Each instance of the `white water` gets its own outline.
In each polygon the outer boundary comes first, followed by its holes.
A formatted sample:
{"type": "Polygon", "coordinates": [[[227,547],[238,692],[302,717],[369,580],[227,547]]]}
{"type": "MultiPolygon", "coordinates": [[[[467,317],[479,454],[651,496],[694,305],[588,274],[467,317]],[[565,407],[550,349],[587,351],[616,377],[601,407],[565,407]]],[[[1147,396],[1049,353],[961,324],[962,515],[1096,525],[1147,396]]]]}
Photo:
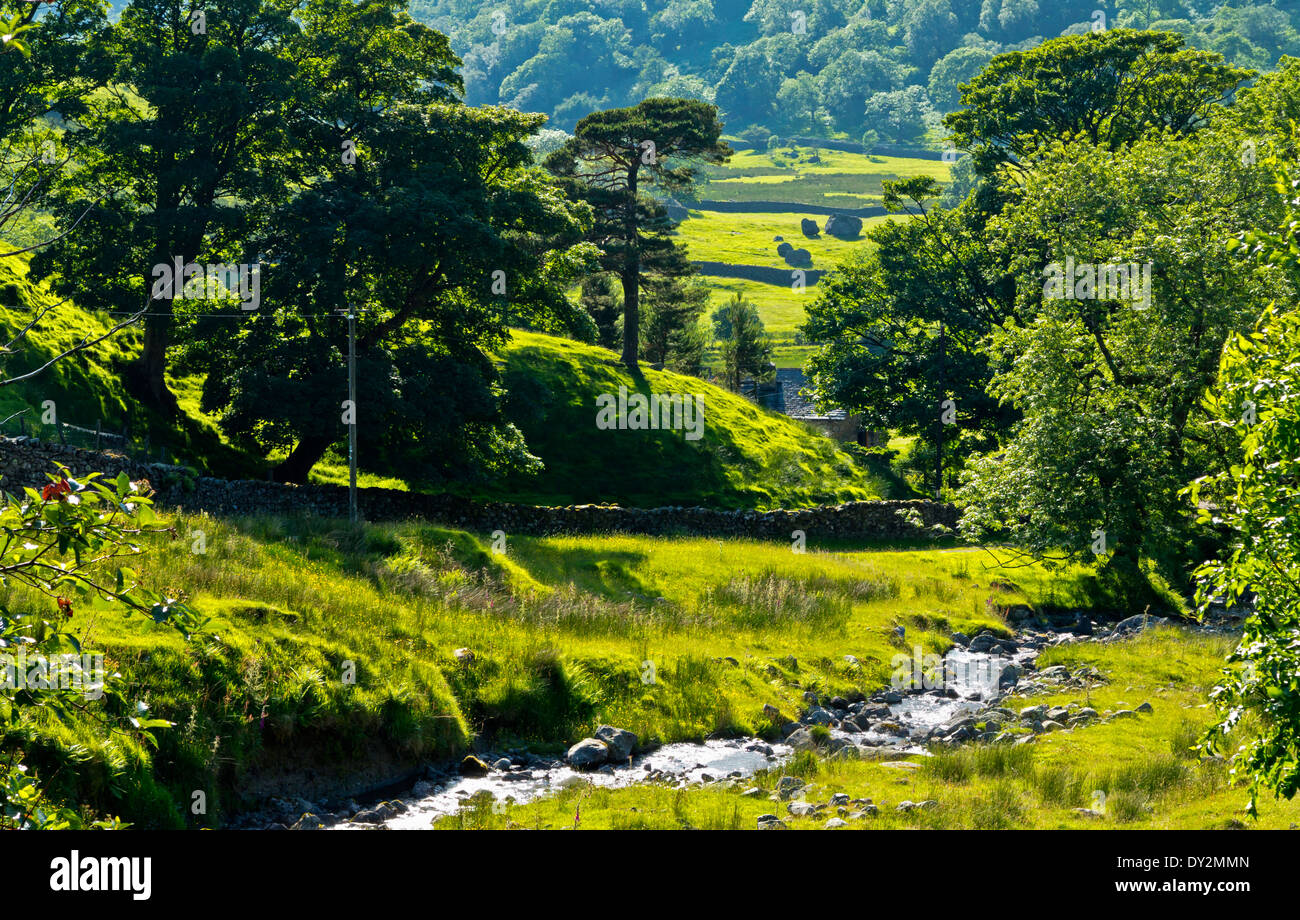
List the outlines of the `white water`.
{"type": "MultiPolygon", "coordinates": [[[[389,829],[428,829],[436,819],[456,813],[466,800],[485,791],[496,801],[528,802],[557,792],[572,784],[615,788],[643,782],[654,770],[669,774],[680,786],[750,776],[762,769],[777,767],[794,752],[787,744],[767,744],[758,738],[669,744],[606,772],[579,772],[563,764],[545,769],[493,773],[480,777],[461,777],[420,798],[406,801],[409,810],[385,822],[389,829]]],[[[905,695],[901,702],[889,705],[892,719],[907,731],[905,736],[872,731],[849,733],[834,728],[831,736],[851,740],[856,744],[883,748],[900,753],[926,753],[922,742],[929,731],[959,715],[987,708],[998,696],[998,674],[1008,662],[1023,662],[1037,652],[1026,648],[1012,656],[971,652],[958,646],[944,656],[943,686],[956,691],[956,698],[925,693],[905,695]]],[[[339,828],[359,828],[345,823],[339,828]]]]}
{"type": "Polygon", "coordinates": [[[666,745],[653,752],[634,758],[631,764],[614,768],[612,772],[580,772],[561,764],[550,769],[507,773],[494,772],[486,776],[460,778],[427,797],[408,803],[409,811],[385,822],[390,829],[428,829],[434,819],[456,813],[463,802],[477,793],[486,791],[499,801],[511,800],[519,804],[557,792],[571,784],[605,787],[619,787],[641,782],[654,770],[675,774],[683,784],[695,784],[732,777],[745,777],[777,764],[790,755],[791,748],[778,744],[768,745],[756,739],[706,741],[702,744],[680,743],[666,745]],[[746,750],[752,748],[772,749],[770,755],[760,750],[746,750]],[[507,776],[529,777],[507,780],[507,776]]]}

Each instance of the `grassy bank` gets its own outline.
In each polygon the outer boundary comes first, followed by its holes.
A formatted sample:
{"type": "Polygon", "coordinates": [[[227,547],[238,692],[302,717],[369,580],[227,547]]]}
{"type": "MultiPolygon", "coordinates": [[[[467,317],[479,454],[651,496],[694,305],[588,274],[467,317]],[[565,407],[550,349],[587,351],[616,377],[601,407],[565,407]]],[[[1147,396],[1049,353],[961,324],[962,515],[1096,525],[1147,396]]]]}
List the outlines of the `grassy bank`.
{"type": "Polygon", "coordinates": [[[501,357],[503,378],[510,393],[507,412],[546,467],[538,476],[514,478],[486,492],[488,496],[548,504],[602,501],[644,507],[684,504],[752,508],[791,507],[882,497],[886,483],[856,463],[834,442],[786,416],[761,409],[749,400],[696,378],[647,368],[639,379],[629,374],[611,351],[563,339],[516,330],[501,357]],[[687,439],[683,430],[598,430],[596,423],[598,395],[619,393],[621,386],[630,394],[692,394],[704,398],[704,428],[697,439],[687,439]]]}
{"type": "Polygon", "coordinates": [[[759,815],[776,812],[793,828],[820,828],[840,814],[834,806],[813,817],[789,817],[785,803],[768,800],[782,775],[797,775],[809,784],[801,798],[811,803],[827,803],[837,793],[872,801],[879,813],[847,821],[850,829],[947,828],[974,829],[1055,828],[1289,828],[1300,822],[1300,801],[1261,800],[1259,820],[1245,817],[1246,790],[1232,784],[1226,762],[1202,756],[1192,748],[1213,719],[1206,697],[1233,639],[1174,629],[1161,629],[1115,644],[1080,644],[1046,651],[1038,665],[1097,666],[1110,682],[1090,690],[1017,697],[1009,706],[1080,703],[1105,712],[1151,703],[1150,714],[1049,733],[1028,746],[974,745],[928,757],[910,757],[879,761],[833,761],[802,754],[783,769],[764,773],[731,789],[718,785],[682,790],[649,784],[615,790],[578,787],[525,806],[472,807],[439,823],[441,827],[572,827],[579,811],[581,828],[754,829],[759,815]],[[937,803],[926,809],[899,812],[903,801],[937,803]],[[751,785],[762,790],[758,797],[740,794],[751,785]]]}
{"type": "MultiPolygon", "coordinates": [[[[20,747],[52,794],[146,826],[211,825],[224,810],[278,789],[316,795],[380,780],[422,760],[456,756],[482,738],[558,748],[606,721],[664,741],[702,738],[714,732],[771,735],[763,704],[794,714],[806,689],[835,693],[870,692],[886,682],[891,655],[915,644],[942,651],[952,630],[1005,629],[996,605],[1059,603],[1085,594],[1079,572],[1058,581],[1035,569],[998,570],[984,551],[817,547],[798,555],[788,545],[739,540],[571,537],[507,539],[505,555],[492,553],[490,538],[415,523],[351,529],[334,521],[178,517],[177,539],[150,546],[145,578],[187,596],[211,621],[206,635],[186,644],[164,628],[103,613],[73,621],[85,649],[101,649],[155,715],[177,723],[160,733],[156,752],[129,736],[103,734],[91,706],[82,722],[65,729],[37,715],[11,732],[5,747],[20,747]],[[196,789],[208,795],[209,816],[193,817],[185,807],[196,789]],[[1018,584],[1013,593],[989,589],[992,580],[1018,584]],[[895,625],[907,626],[907,643],[893,638],[895,625]]],[[[42,602],[10,591],[0,602],[19,610],[42,602]]]]}

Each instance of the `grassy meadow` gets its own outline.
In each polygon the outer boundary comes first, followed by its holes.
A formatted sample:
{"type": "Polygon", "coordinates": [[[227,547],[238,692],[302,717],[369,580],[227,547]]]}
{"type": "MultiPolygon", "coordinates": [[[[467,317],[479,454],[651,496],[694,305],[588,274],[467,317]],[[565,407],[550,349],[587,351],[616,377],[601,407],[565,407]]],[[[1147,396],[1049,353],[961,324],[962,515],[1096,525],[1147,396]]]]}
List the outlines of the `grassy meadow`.
{"type": "MultiPolygon", "coordinates": [[[[92,712],[66,728],[35,711],[12,729],[50,793],[144,826],[176,826],[188,819],[181,806],[195,788],[207,791],[212,816],[286,785],[307,796],[422,760],[455,757],[479,740],[558,751],[602,722],[669,742],[722,734],[774,736],[763,705],[793,716],[806,689],[833,693],[870,692],[887,683],[889,658],[917,643],[936,653],[949,647],[951,631],[1006,630],[1001,606],[1084,603],[1090,594],[1087,573],[999,567],[1009,559],[981,550],[819,546],[814,535],[803,555],[784,544],[695,538],[510,536],[503,556],[491,552],[490,537],[416,523],[361,526],[320,519],[177,517],[177,539],[154,538],[140,569],[144,579],[188,600],[211,621],[189,644],[168,628],[111,614],[78,614],[71,625],[85,649],[101,650],[154,715],[176,723],[159,733],[156,752],[132,735],[104,734],[92,712]],[[896,625],[907,627],[906,644],[892,635],[896,625]],[[993,580],[1016,586],[1011,592],[989,588],[993,580]],[[656,681],[643,681],[649,661],[656,681]]],[[[47,602],[9,588],[0,601],[14,611],[34,609],[47,602]]]]}
{"type": "MultiPolygon", "coordinates": [[[[943,183],[949,179],[951,167],[941,161],[867,155],[797,146],[793,157],[786,146],[772,152],[752,150],[737,151],[728,163],[702,167],[696,189],[697,199],[741,202],[770,201],[853,209],[880,205],[883,181],[924,175],[943,183]]],[[[814,269],[831,270],[846,256],[871,245],[864,235],[877,223],[898,218],[888,215],[863,219],[862,238],[842,241],[823,233],[815,240],[802,235],[800,219],[811,216],[824,229],[827,216],[812,214],[692,210],[676,231],[678,241],[686,244],[690,259],[779,268],[788,267],[776,251],[776,236],[810,252],[814,269]]],[[[779,367],[800,366],[806,354],[792,340],[803,320],[808,299],[816,296],[815,285],[797,293],[787,285],[771,285],[740,279],[704,277],[718,304],[737,293],[754,303],[776,347],[774,357],[779,367]]]]}
{"type": "Polygon", "coordinates": [[[702,167],[695,194],[698,199],[733,201],[781,201],[841,208],[862,208],[882,204],[882,182],[925,175],[944,183],[950,175],[950,166],[943,161],[869,155],[826,149],[815,150],[800,146],[792,156],[787,146],[771,152],[755,150],[737,151],[727,163],[702,167]]]}
{"type": "Polygon", "coordinates": [[[863,219],[862,236],[856,240],[841,240],[824,232],[827,216],[814,214],[739,213],[691,210],[689,218],[679,224],[676,233],[678,241],[686,244],[690,259],[785,269],[790,267],[777,252],[776,236],[781,236],[794,247],[810,250],[813,269],[830,270],[847,255],[872,245],[864,238],[872,226],[895,218],[886,216],[863,219]],[[804,218],[814,219],[822,230],[820,237],[810,238],[803,235],[800,221],[804,218]]]}

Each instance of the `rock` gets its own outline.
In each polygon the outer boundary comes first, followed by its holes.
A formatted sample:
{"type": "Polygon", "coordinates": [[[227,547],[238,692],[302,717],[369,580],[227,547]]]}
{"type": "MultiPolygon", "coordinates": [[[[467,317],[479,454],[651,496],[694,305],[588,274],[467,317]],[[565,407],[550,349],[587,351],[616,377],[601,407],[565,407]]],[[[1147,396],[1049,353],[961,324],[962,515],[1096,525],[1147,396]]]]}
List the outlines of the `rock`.
{"type": "Polygon", "coordinates": [[[595,733],[595,738],[605,743],[608,749],[608,758],[609,762],[624,763],[629,759],[637,744],[637,736],[630,731],[602,724],[595,733]]]}
{"type": "Polygon", "coordinates": [[[788,827],[778,816],[771,814],[766,814],[758,817],[757,822],[757,829],[761,830],[782,829],[788,829],[788,827]]]}
{"type": "Polygon", "coordinates": [[[816,809],[814,805],[807,802],[790,802],[787,807],[788,812],[795,817],[810,817],[816,814],[816,809]]]}
{"type": "Polygon", "coordinates": [[[744,790],[741,794],[742,797],[756,798],[762,796],[762,790],[758,787],[751,787],[744,790]]]}
{"type": "Polygon", "coordinates": [[[986,653],[993,649],[998,643],[996,637],[988,633],[982,633],[971,640],[968,646],[970,651],[980,653],[986,653]]]}
{"type": "Polygon", "coordinates": [[[288,829],[295,830],[313,830],[325,828],[324,822],[317,815],[310,813],[305,813],[288,829]]]}
{"type": "Polygon", "coordinates": [[[473,651],[468,648],[458,648],[453,653],[454,657],[459,661],[463,663],[469,663],[475,661],[475,655],[473,651]]]}
{"type": "Polygon", "coordinates": [[[860,218],[848,215],[834,214],[827,218],[824,229],[826,233],[841,239],[855,239],[860,235],[863,224],[860,218]]]}
{"type": "Polygon", "coordinates": [[[916,803],[909,800],[904,800],[895,807],[896,812],[907,813],[912,811],[917,807],[916,803]]]}
{"type": "Polygon", "coordinates": [[[493,769],[500,771],[507,771],[513,766],[512,762],[509,758],[503,757],[493,763],[493,769]]]}
{"type": "Polygon", "coordinates": [[[1144,702],[1136,708],[1136,712],[1141,713],[1151,713],[1155,710],[1150,702],[1144,702]]]}
{"type": "Polygon", "coordinates": [[[848,826],[847,822],[839,818],[833,818],[828,820],[824,826],[824,829],[830,830],[831,829],[840,829],[848,826]]]}
{"type": "Polygon", "coordinates": [[[1070,675],[1068,669],[1060,665],[1056,665],[1045,669],[1039,672],[1039,677],[1054,682],[1061,681],[1069,679],[1070,675]]]}
{"type": "Polygon", "coordinates": [[[817,705],[818,699],[815,691],[809,690],[803,694],[802,699],[807,703],[814,706],[817,705]]]}
{"type": "Polygon", "coordinates": [[[1040,728],[1042,733],[1054,731],[1062,729],[1065,727],[1062,723],[1049,719],[1037,724],[1036,730],[1037,732],[1040,728]]]}
{"type": "Polygon", "coordinates": [[[792,250],[783,257],[788,265],[799,267],[808,267],[812,265],[812,259],[810,251],[804,248],[797,248],[792,250]]]}
{"type": "Polygon", "coordinates": [[[662,202],[667,218],[676,225],[689,217],[689,210],[674,198],[669,198],[662,202]]]}
{"type": "Polygon", "coordinates": [[[804,788],[805,784],[803,780],[796,777],[786,776],[779,779],[777,793],[782,798],[789,798],[796,794],[800,789],[804,788]]]}
{"type": "Polygon", "coordinates": [[[774,706],[770,704],[765,704],[763,708],[763,714],[766,719],[774,725],[780,725],[786,721],[778,709],[774,706]]]}
{"type": "Polygon", "coordinates": [[[459,771],[461,775],[472,776],[481,776],[486,775],[491,772],[491,768],[483,761],[477,757],[472,755],[467,755],[461,762],[459,766],[459,771]]]}
{"type": "Polygon", "coordinates": [[[350,819],[353,823],[377,825],[385,822],[396,814],[395,810],[387,803],[380,803],[370,808],[361,810],[350,819]]]}
{"type": "Polygon", "coordinates": [[[801,221],[801,230],[806,237],[813,238],[819,237],[820,232],[818,224],[816,220],[809,218],[803,218],[801,221]]]}
{"type": "Polygon", "coordinates": [[[813,707],[804,715],[801,721],[805,724],[825,725],[829,725],[836,721],[833,715],[826,710],[819,707],[813,707]]]}
{"type": "Polygon", "coordinates": [[[786,739],[786,743],[798,751],[809,750],[817,749],[818,745],[808,728],[801,728],[791,734],[786,739]]]}
{"type": "Polygon", "coordinates": [[[845,793],[839,793],[833,795],[830,800],[830,805],[835,806],[848,805],[850,801],[850,797],[845,793]]]}
{"type": "Polygon", "coordinates": [[[790,254],[794,251],[794,247],[789,242],[781,242],[777,247],[777,254],[788,261],[790,254]]]}
{"type": "Polygon", "coordinates": [[[951,637],[954,644],[965,647],[968,646],[971,640],[968,636],[960,632],[954,632],[951,637]]]}
{"type": "Polygon", "coordinates": [[[578,769],[591,769],[605,763],[609,756],[609,749],[605,743],[595,738],[587,738],[572,746],[566,753],[566,761],[572,766],[578,769]]]}
{"type": "Polygon", "coordinates": [[[1008,610],[1006,616],[1011,623],[1022,624],[1028,621],[1035,620],[1037,617],[1033,609],[1025,605],[1013,605],[1008,610]]]}
{"type": "Polygon", "coordinates": [[[1045,705],[1038,705],[1024,708],[1019,712],[1019,717],[1022,721],[1033,722],[1042,720],[1046,715],[1048,707],[1045,705]]]}
{"type": "Polygon", "coordinates": [[[1112,719],[1118,719],[1137,718],[1137,712],[1130,710],[1120,710],[1113,713],[1110,717],[1112,719]]]}
{"type": "Polygon", "coordinates": [[[1115,635],[1121,635],[1139,632],[1145,629],[1168,624],[1167,618],[1154,617],[1147,614],[1142,614],[1127,618],[1116,624],[1113,631],[1115,635]]]}

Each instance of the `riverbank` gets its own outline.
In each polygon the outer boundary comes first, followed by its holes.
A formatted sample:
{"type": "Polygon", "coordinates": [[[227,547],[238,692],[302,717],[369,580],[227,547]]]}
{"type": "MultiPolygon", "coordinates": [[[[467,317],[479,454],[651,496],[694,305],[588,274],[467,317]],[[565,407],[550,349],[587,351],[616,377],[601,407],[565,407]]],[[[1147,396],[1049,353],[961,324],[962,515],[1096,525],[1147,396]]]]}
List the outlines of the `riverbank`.
{"type": "MultiPolygon", "coordinates": [[[[400,829],[571,826],[543,820],[567,809],[588,826],[680,826],[685,809],[709,803],[737,817],[727,826],[746,827],[737,816],[760,809],[749,828],[881,826],[983,827],[1139,824],[1188,794],[1230,796],[1224,761],[1193,751],[1201,725],[1184,714],[1201,687],[1185,678],[1206,679],[1236,637],[1233,624],[1173,628],[1152,618],[1136,617],[1112,627],[1028,632],[1000,640],[987,633],[960,641],[943,659],[942,687],[899,675],[893,685],[857,702],[808,694],[807,704],[774,745],[753,737],[638,747],[633,757],[583,770],[577,767],[593,740],[572,747],[566,759],[520,751],[492,753],[430,770],[425,779],[385,800],[362,805],[350,801],[336,814],[314,806],[295,817],[289,802],[247,818],[252,826],[285,828],[400,829]],[[1173,679],[1155,688],[1126,684],[1124,696],[1150,696],[1138,702],[1115,698],[1115,680],[1130,681],[1137,669],[1173,679]],[[673,824],[654,824],[655,806],[671,791],[673,824]],[[1041,800],[1031,806],[1016,782],[1034,785],[1041,800]],[[989,795],[973,811],[968,800],[976,788],[989,795]],[[1132,761],[1133,747],[1148,752],[1146,760],[1132,761]],[[1077,734],[1077,746],[1061,743],[1077,734]]],[[[1287,818],[1290,808],[1268,813],[1270,826],[1287,818]]],[[[617,729],[597,733],[617,740],[617,729]]]]}
{"type": "MultiPolygon", "coordinates": [[[[778,743],[784,723],[805,708],[805,694],[859,701],[889,684],[895,655],[943,655],[960,635],[1010,637],[1009,622],[1070,625],[1083,610],[1105,621],[1089,572],[1002,566],[1011,554],[975,549],[894,549],[842,542],[828,547],[736,539],[618,535],[535,537],[466,532],[426,523],[372,524],[353,530],[343,522],[317,518],[218,519],[202,515],[176,515],[176,539],[151,539],[140,573],[149,583],[173,587],[210,621],[191,643],[162,626],[100,614],[74,618],[82,648],[99,650],[156,717],[174,724],[156,732],[157,750],[133,737],[99,731],[92,712],[71,732],[34,719],[26,730],[32,767],[51,779],[50,794],[143,827],[218,827],[272,799],[335,802],[420,780],[424,764],[457,762],[467,754],[488,749],[555,758],[601,725],[615,725],[659,745],[746,736],[778,743]],[[195,790],[205,793],[207,811],[191,810],[195,790]]],[[[13,610],[43,601],[11,590],[2,600],[13,610]]]]}

